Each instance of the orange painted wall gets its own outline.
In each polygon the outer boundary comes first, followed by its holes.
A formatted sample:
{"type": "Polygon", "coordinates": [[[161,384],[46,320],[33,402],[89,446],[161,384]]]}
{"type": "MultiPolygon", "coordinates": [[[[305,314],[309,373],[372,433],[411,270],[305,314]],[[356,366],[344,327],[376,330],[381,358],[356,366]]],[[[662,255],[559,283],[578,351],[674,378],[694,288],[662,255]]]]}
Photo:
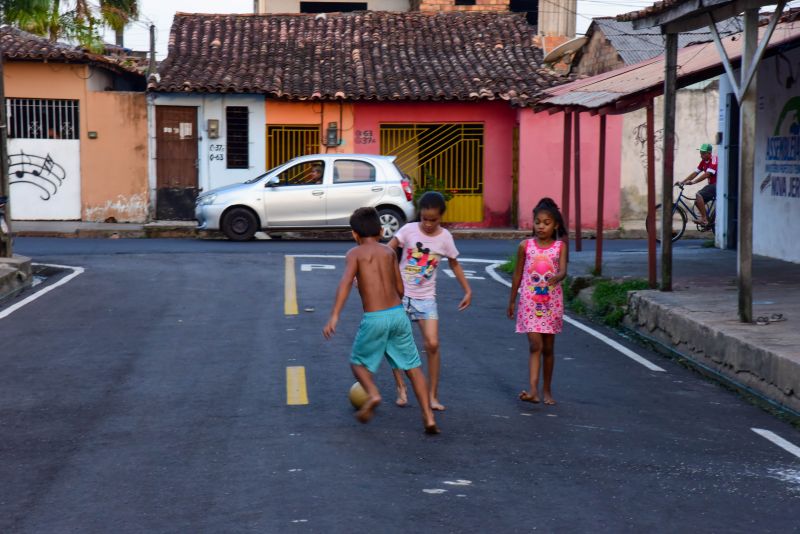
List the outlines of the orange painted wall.
{"type": "Polygon", "coordinates": [[[4,78],[6,98],[23,98],[76,99],[80,101],[81,181],[81,218],[86,221],[103,221],[110,217],[122,222],[144,222],[147,218],[148,191],[147,180],[147,111],[144,93],[105,92],[90,91],[86,85],[92,72],[87,65],[31,62],[7,62],[4,66],[4,78]],[[88,139],[88,131],[97,131],[98,139],[88,139]]]}
{"type": "Polygon", "coordinates": [[[356,152],[354,144],[354,107],[352,103],[325,102],[297,102],[281,101],[266,99],[265,107],[267,125],[316,125],[321,127],[321,137],[323,141],[329,122],[336,122],[340,130],[341,144],[337,147],[320,147],[321,153],[351,153],[356,152]]]}
{"type": "Polygon", "coordinates": [[[91,91],[87,93],[86,118],[86,129],[81,136],[82,216],[83,221],[103,221],[112,217],[119,222],[143,222],[147,220],[148,208],[148,141],[146,97],[144,93],[124,92],[97,92],[91,91]],[[88,139],[89,131],[97,133],[97,139],[88,139]]]}
{"type": "Polygon", "coordinates": [[[86,79],[88,75],[88,68],[84,65],[31,62],[17,62],[9,61],[4,64],[5,97],[10,98],[23,98],[80,99],[82,109],[84,102],[86,79]]]}

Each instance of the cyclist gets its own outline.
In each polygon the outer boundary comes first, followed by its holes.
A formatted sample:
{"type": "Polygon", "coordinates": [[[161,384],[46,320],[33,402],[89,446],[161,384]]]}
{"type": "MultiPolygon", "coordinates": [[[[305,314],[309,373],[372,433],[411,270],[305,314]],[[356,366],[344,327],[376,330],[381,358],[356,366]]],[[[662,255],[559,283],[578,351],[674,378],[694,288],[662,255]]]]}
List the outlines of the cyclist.
{"type": "Polygon", "coordinates": [[[683,180],[675,183],[678,185],[690,185],[708,179],[708,184],[698,191],[695,198],[695,203],[700,219],[693,222],[707,227],[709,223],[707,215],[706,204],[716,198],[717,162],[717,157],[712,155],[712,145],[708,143],[703,143],[699,149],[701,160],[696,170],[691,173],[683,180]]]}

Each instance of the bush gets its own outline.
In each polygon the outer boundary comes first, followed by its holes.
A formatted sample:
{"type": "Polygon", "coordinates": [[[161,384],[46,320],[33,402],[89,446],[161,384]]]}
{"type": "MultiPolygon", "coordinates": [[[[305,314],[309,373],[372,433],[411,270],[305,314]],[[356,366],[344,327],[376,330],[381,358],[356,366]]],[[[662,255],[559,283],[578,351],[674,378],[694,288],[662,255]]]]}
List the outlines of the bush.
{"type": "Polygon", "coordinates": [[[446,201],[448,201],[452,199],[454,195],[451,191],[446,189],[446,184],[444,180],[437,178],[430,173],[426,172],[420,183],[414,185],[413,200],[415,205],[418,205],[418,201],[421,196],[427,192],[434,191],[441,193],[446,201]]]}
{"type": "Polygon", "coordinates": [[[636,279],[631,280],[619,281],[604,280],[597,282],[594,286],[594,291],[592,297],[592,301],[594,305],[594,311],[603,321],[607,325],[616,327],[621,323],[626,313],[628,291],[648,289],[649,285],[646,280],[636,279]]]}
{"type": "Polygon", "coordinates": [[[515,254],[510,256],[509,256],[507,261],[499,266],[499,270],[500,270],[508,274],[513,275],[516,268],[517,259],[517,255],[515,254]]]}

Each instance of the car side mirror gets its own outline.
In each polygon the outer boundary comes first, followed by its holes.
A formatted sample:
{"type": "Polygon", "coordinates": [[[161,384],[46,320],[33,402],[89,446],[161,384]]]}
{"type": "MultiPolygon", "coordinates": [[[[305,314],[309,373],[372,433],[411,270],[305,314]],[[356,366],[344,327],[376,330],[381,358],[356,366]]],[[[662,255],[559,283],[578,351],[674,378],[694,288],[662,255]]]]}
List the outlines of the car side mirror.
{"type": "Polygon", "coordinates": [[[269,178],[265,184],[265,187],[274,187],[280,183],[280,179],[277,177],[271,177],[273,178],[269,178]]]}

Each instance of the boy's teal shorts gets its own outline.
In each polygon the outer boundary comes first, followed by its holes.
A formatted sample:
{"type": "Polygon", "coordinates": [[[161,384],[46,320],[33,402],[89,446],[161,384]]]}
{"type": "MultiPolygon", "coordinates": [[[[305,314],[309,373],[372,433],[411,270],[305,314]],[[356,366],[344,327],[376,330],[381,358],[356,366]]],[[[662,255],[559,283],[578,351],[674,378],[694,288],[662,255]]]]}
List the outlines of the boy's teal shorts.
{"type": "Polygon", "coordinates": [[[411,324],[401,304],[398,306],[374,312],[365,312],[355,339],[350,360],[352,364],[366,367],[372,373],[376,373],[385,355],[393,369],[409,370],[420,366],[421,362],[417,348],[414,341],[411,324]]]}

